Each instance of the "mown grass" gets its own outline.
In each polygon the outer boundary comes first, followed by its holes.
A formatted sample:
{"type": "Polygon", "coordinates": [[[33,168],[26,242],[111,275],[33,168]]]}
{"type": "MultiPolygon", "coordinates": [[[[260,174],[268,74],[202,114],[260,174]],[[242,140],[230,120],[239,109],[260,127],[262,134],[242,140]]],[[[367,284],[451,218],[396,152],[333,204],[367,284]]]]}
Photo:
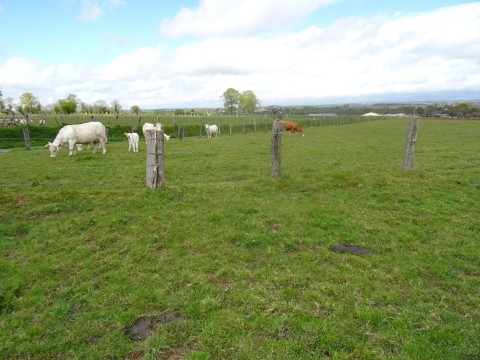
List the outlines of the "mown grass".
{"type": "Polygon", "coordinates": [[[305,129],[306,137],[284,135],[282,141],[282,177],[271,180],[270,133],[260,133],[166,142],[165,186],[158,190],[148,190],[145,185],[145,143],[138,154],[130,153],[126,142],[108,142],[105,156],[84,151],[72,158],[65,152],[51,160],[46,149],[1,152],[0,267],[0,352],[3,358],[287,359],[475,359],[480,356],[479,317],[480,161],[480,122],[456,121],[421,121],[414,172],[401,171],[407,120],[395,120],[305,129]],[[159,325],[146,341],[133,341],[121,331],[142,315],[154,317],[177,309],[186,320],[159,325]],[[360,256],[332,252],[332,246],[347,242],[372,249],[375,254],[360,256]]]}

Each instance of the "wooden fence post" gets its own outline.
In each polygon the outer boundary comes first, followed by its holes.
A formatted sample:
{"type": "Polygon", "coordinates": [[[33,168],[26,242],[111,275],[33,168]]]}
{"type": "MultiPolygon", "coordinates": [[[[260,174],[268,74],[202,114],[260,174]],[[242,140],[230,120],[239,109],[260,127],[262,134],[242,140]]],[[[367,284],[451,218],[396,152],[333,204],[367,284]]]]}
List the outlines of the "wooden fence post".
{"type": "Polygon", "coordinates": [[[414,162],[415,148],[417,140],[417,135],[419,124],[418,119],[414,118],[410,120],[407,132],[404,161],[403,162],[403,171],[412,171],[414,168],[414,162]]]}
{"type": "Polygon", "coordinates": [[[25,142],[25,148],[26,150],[30,150],[31,149],[30,140],[29,132],[28,128],[22,128],[25,142]]]}
{"type": "Polygon", "coordinates": [[[178,137],[180,140],[184,140],[185,134],[184,128],[185,127],[181,126],[180,127],[178,130],[178,137]]]}
{"type": "Polygon", "coordinates": [[[163,183],[164,179],[164,134],[163,130],[147,130],[145,133],[147,154],[146,163],[146,183],[147,187],[151,189],[161,187],[163,183]]]}
{"type": "Polygon", "coordinates": [[[271,150],[272,166],[272,178],[275,179],[280,177],[281,171],[281,141],[283,130],[283,125],[280,121],[275,121],[272,130],[271,150]]]}

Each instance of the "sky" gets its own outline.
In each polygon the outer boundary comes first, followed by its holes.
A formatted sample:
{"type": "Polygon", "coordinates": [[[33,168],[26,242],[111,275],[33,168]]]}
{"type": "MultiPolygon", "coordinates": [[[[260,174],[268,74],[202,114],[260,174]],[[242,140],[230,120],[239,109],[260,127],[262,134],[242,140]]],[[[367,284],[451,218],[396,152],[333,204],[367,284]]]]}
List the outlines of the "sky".
{"type": "Polygon", "coordinates": [[[385,0],[69,0],[0,0],[0,89],[4,99],[11,97],[16,103],[24,92],[31,92],[44,107],[74,94],[88,105],[103,99],[108,105],[115,100],[127,111],[135,104],[142,109],[223,107],[222,94],[229,88],[254,91],[262,106],[279,105],[315,105],[358,102],[465,101],[480,99],[480,2],[448,0],[385,0]]]}

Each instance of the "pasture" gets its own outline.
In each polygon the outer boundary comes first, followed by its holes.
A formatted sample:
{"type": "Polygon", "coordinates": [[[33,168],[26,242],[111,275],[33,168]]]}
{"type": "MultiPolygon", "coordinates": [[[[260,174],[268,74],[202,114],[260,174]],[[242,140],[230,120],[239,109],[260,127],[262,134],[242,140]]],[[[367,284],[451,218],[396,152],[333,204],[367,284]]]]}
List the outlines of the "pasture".
{"type": "Polygon", "coordinates": [[[271,180],[270,131],[165,142],[165,183],[161,189],[151,190],[145,187],[145,141],[141,137],[139,153],[128,152],[128,140],[107,143],[107,153],[93,155],[86,150],[71,158],[66,151],[51,159],[47,149],[0,151],[0,358],[71,359],[474,359],[480,358],[480,262],[478,249],[480,237],[480,121],[421,120],[413,173],[401,171],[408,119],[393,119],[324,127],[304,127],[305,137],[284,133],[282,141],[282,177],[271,180]],[[131,338],[126,330],[142,316],[151,320],[150,333],[141,340],[131,338]],[[374,253],[360,256],[332,251],[333,246],[346,243],[366,247],[374,253]]]}

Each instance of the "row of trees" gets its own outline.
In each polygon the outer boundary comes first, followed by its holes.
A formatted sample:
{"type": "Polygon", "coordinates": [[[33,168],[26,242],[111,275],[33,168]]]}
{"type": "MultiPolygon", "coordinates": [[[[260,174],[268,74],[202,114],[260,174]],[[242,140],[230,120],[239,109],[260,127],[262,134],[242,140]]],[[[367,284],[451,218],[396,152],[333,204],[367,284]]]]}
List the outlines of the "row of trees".
{"type": "MultiPolygon", "coordinates": [[[[376,112],[380,114],[398,113],[411,114],[426,117],[448,116],[461,118],[480,117],[480,103],[463,103],[445,104],[440,103],[428,104],[379,104],[375,105],[359,104],[351,104],[320,106],[295,106],[271,107],[271,111],[281,111],[286,114],[297,115],[306,115],[314,113],[334,113],[338,115],[361,115],[368,112],[376,112]]],[[[115,99],[109,104],[103,100],[96,101],[92,104],[85,103],[74,94],[68,94],[64,99],[60,99],[55,103],[43,107],[37,98],[30,92],[24,92],[16,103],[11,97],[4,98],[0,90],[0,113],[14,116],[16,112],[23,115],[30,114],[46,113],[69,114],[79,113],[92,114],[116,114],[125,113],[129,111],[123,111],[120,102],[115,99]]],[[[221,96],[224,105],[223,112],[229,114],[250,114],[256,112],[260,101],[252,90],[242,91],[229,87],[221,96]]],[[[174,115],[197,115],[202,111],[194,109],[190,110],[178,109],[174,111],[174,115]]],[[[141,111],[140,106],[134,105],[129,110],[130,114],[139,115],[141,111]]],[[[221,109],[216,109],[217,114],[221,114],[221,109]]]]}
{"type": "Polygon", "coordinates": [[[315,106],[311,105],[299,106],[276,106],[276,111],[281,111],[287,114],[296,115],[321,114],[354,115],[358,116],[370,112],[374,112],[380,114],[396,114],[401,113],[409,115],[415,114],[421,117],[454,117],[463,118],[480,117],[480,104],[475,102],[467,103],[463,102],[454,104],[437,103],[425,104],[398,104],[394,103],[388,104],[342,104],[315,106]]]}
{"type": "MultiPolygon", "coordinates": [[[[43,112],[47,113],[68,114],[78,113],[97,114],[118,114],[122,111],[122,107],[118,100],[114,99],[109,106],[105,100],[97,100],[92,104],[88,104],[82,101],[74,94],[69,94],[64,98],[59,100],[55,103],[43,107],[36,96],[29,92],[25,92],[20,96],[19,101],[15,103],[13,99],[9,97],[4,100],[0,90],[0,111],[7,114],[13,114],[18,112],[24,115],[29,114],[37,114],[43,112]]],[[[255,113],[260,102],[253,91],[249,90],[241,92],[233,88],[229,88],[224,92],[222,96],[225,111],[230,114],[249,113],[255,113]]],[[[139,106],[134,105],[129,109],[132,114],[139,114],[141,110],[139,106]]]]}
{"type": "MultiPolygon", "coordinates": [[[[108,105],[106,101],[102,100],[95,101],[93,104],[88,104],[82,101],[74,94],[69,94],[63,99],[59,99],[56,103],[42,106],[36,96],[29,92],[23,93],[19,98],[18,102],[15,102],[13,98],[9,97],[3,99],[3,94],[0,90],[0,112],[13,115],[17,112],[25,116],[27,114],[49,113],[66,114],[73,114],[78,112],[90,114],[118,114],[122,111],[122,107],[118,100],[114,100],[108,105]]],[[[131,114],[140,114],[141,110],[138,105],[133,105],[130,109],[131,114]]]]}

